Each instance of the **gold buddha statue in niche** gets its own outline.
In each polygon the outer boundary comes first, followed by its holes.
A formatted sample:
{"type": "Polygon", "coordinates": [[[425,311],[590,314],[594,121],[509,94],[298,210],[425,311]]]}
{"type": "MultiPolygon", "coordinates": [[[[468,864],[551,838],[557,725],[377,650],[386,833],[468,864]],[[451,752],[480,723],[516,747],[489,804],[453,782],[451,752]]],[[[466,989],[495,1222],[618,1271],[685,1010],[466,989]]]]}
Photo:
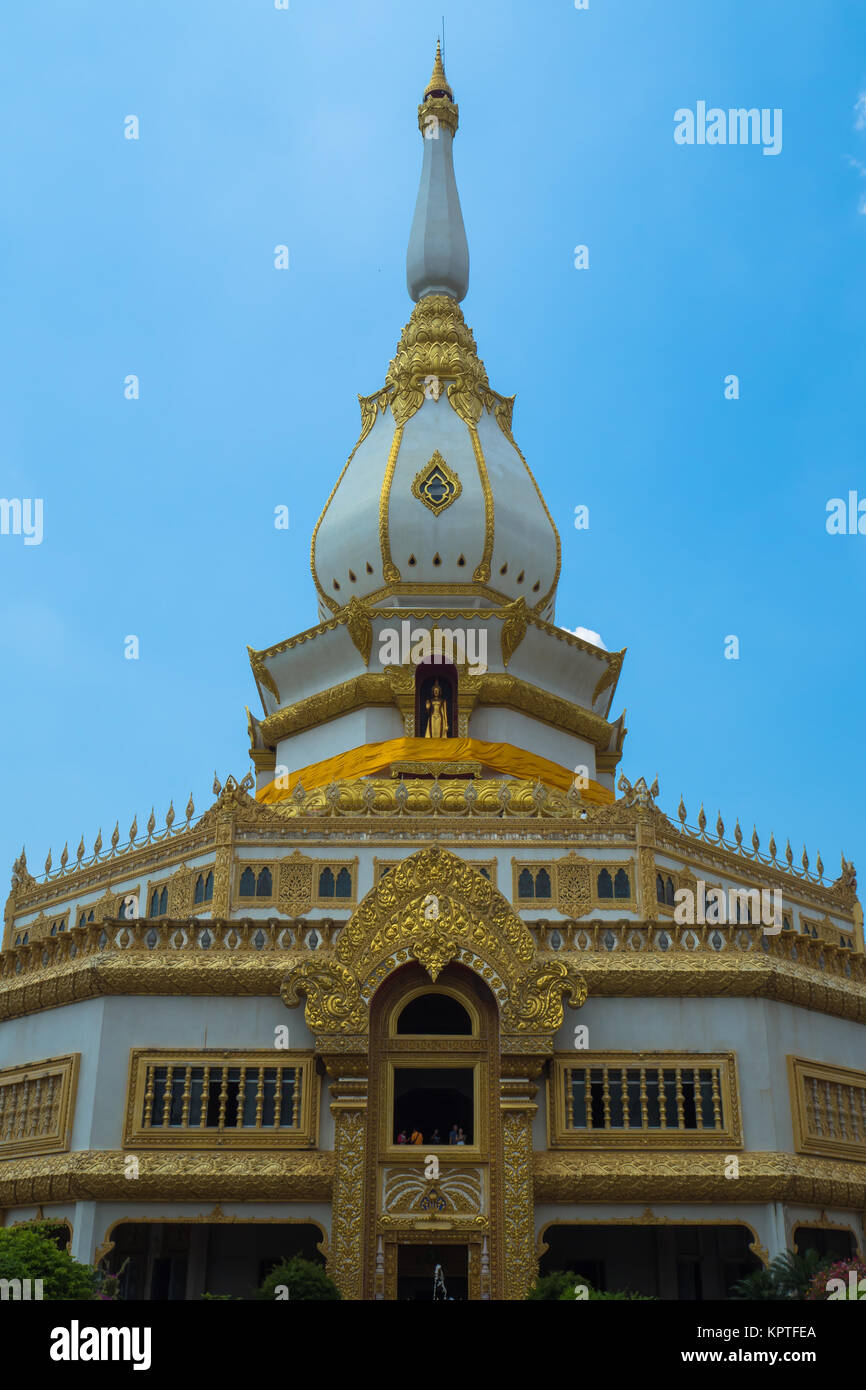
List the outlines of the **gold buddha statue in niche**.
{"type": "Polygon", "coordinates": [[[425,709],[427,713],[427,722],[424,737],[429,738],[449,738],[447,702],[438,679],[434,684],[429,698],[425,703],[425,709]]]}

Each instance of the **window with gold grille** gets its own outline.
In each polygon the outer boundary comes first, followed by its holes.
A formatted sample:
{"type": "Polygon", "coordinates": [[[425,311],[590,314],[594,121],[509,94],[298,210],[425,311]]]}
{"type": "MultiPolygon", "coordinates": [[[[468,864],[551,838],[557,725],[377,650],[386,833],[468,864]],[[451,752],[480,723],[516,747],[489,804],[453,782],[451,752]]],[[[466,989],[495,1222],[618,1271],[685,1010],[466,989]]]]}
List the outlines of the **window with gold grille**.
{"type": "Polygon", "coordinates": [[[314,1143],[315,1081],[311,1058],[287,1053],[205,1052],[197,1054],[134,1051],[132,1056],[125,1142],[128,1146],[233,1147],[305,1146],[314,1143]]]}
{"type": "Polygon", "coordinates": [[[788,1060],[795,1148],[800,1153],[853,1158],[866,1163],[866,1073],[791,1056],[788,1060]]]}
{"type": "Polygon", "coordinates": [[[16,1155],[63,1151],[69,1148],[80,1054],[76,1053],[0,1071],[0,1159],[16,1155]]]}
{"type": "Polygon", "coordinates": [[[551,1143],[576,1147],[736,1147],[742,1142],[734,1054],[611,1054],[601,1055],[578,1051],[566,1058],[560,1056],[554,1059],[551,1081],[552,1092],[551,1143]]]}

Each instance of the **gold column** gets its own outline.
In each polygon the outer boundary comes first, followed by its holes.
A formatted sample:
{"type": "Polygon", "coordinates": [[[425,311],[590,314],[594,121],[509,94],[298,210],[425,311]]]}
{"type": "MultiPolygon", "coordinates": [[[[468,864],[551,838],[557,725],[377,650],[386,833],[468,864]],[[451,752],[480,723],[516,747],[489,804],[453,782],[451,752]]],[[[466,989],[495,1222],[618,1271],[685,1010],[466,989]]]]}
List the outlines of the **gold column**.
{"type": "Polygon", "coordinates": [[[230,810],[219,813],[215,834],[214,886],[211,915],[213,919],[227,919],[230,913],[231,903],[231,885],[233,857],[233,816],[230,810]]]}
{"type": "Polygon", "coordinates": [[[530,1286],[537,1275],[538,1267],[534,1230],[534,1197],[532,1123],[537,1107],[532,1100],[538,1089],[531,1079],[541,1071],[543,1058],[502,1056],[502,1169],[503,1259],[502,1282],[504,1298],[512,1301],[525,1299],[530,1286]]]}
{"type": "Polygon", "coordinates": [[[364,1207],[368,1068],[367,1056],[331,1055],[325,1059],[326,1070],[331,1078],[331,1111],[334,1117],[336,1166],[332,1202],[332,1228],[327,1270],[339,1287],[344,1299],[357,1300],[363,1298],[363,1247],[362,1232],[364,1207]]]}
{"type": "Polygon", "coordinates": [[[638,866],[637,903],[639,916],[644,920],[656,920],[658,916],[656,890],[656,868],[654,848],[656,842],[655,829],[648,815],[642,811],[638,811],[635,828],[638,866]]]}

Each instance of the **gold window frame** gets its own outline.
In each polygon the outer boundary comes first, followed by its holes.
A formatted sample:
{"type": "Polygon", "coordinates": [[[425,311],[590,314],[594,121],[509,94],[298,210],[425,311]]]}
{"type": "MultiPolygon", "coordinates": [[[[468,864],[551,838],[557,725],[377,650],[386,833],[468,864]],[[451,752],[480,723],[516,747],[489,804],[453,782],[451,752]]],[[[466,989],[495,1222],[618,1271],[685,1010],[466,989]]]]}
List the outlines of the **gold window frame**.
{"type": "MultiPolygon", "coordinates": [[[[0,1159],[25,1155],[35,1155],[47,1153],[67,1152],[70,1147],[81,1055],[77,1052],[0,1070],[0,1089],[27,1082],[36,1082],[48,1077],[60,1077],[60,1092],[56,1108],[57,1120],[52,1132],[46,1135],[24,1135],[19,1138],[0,1141],[0,1159]]],[[[6,1115],[4,1104],[4,1129],[6,1115]]]]}
{"type": "Polygon", "coordinates": [[[743,1148],[742,1124],[738,1080],[736,1052],[690,1053],[661,1051],[645,1052],[600,1052],[575,1049],[554,1054],[547,1083],[548,1146],[554,1148],[609,1150],[661,1148],[666,1149],[722,1149],[727,1152],[743,1148]],[[566,1072],[576,1068],[611,1067],[624,1070],[642,1067],[667,1069],[720,1067],[719,1090],[723,1127],[719,1129],[604,1129],[574,1130],[568,1125],[566,1111],[566,1072]]]}
{"type": "MultiPolygon", "coordinates": [[[[430,1153],[447,1153],[449,1162],[454,1158],[471,1158],[475,1163],[487,1154],[488,1140],[485,1121],[487,1100],[485,1071],[480,1053],[480,1038],[449,1039],[449,1052],[431,1056],[407,1050],[403,1056],[390,1057],[387,1062],[385,1102],[380,1119],[379,1156],[390,1163],[402,1157],[416,1162],[430,1153]],[[398,1144],[393,1140],[395,1076],[396,1069],[404,1070],[465,1069],[473,1072],[473,1143],[460,1146],[450,1144],[445,1133],[441,1144],[431,1146],[425,1136],[424,1145],[398,1144]],[[472,1047],[460,1048],[460,1042],[472,1047]]],[[[418,1040],[411,1039],[415,1046],[419,1046],[418,1040]]]]}
{"type": "Polygon", "coordinates": [[[328,858],[313,860],[312,881],[312,906],[323,909],[352,908],[357,905],[357,889],[359,858],[341,860],[328,858]],[[322,897],[319,892],[319,879],[324,868],[330,868],[334,874],[335,881],[340,869],[348,869],[351,881],[351,892],[349,897],[322,897]]]}
{"type": "Polygon", "coordinates": [[[228,1049],[148,1049],[130,1050],[122,1148],[195,1149],[233,1149],[310,1148],[317,1145],[318,1125],[319,1081],[312,1052],[272,1049],[262,1050],[228,1049]],[[209,1067],[295,1067],[301,1072],[301,1093],[297,1129],[270,1126],[260,1129],[237,1127],[219,1129],[196,1126],[151,1129],[142,1120],[147,1082],[147,1071],[150,1066],[209,1067]]]}
{"type": "MultiPolygon", "coordinates": [[[[803,1058],[789,1053],[787,1059],[795,1153],[836,1158],[846,1158],[866,1163],[866,1143],[852,1138],[820,1136],[811,1130],[806,1085],[813,1081],[849,1088],[848,1105],[853,1103],[849,1090],[866,1092],[866,1072],[803,1058]]],[[[861,1100],[858,1119],[861,1132],[866,1128],[861,1100]]],[[[837,1100],[836,1114],[833,1118],[836,1129],[841,1129],[837,1100]]],[[[845,1117],[849,1132],[851,1128],[849,1112],[845,1117]]]]}

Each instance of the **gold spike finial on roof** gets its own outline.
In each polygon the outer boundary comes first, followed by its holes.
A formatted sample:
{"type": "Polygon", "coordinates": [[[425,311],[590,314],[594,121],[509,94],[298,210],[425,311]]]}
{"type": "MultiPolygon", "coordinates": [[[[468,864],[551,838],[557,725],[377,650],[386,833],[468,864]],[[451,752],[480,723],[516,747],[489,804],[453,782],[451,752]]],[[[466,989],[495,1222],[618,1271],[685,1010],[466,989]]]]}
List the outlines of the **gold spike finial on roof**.
{"type": "Polygon", "coordinates": [[[432,75],[424,94],[424,101],[432,94],[446,94],[453,102],[453,92],[448,83],[442,61],[440,42],[437,38],[436,53],[432,75]]]}

